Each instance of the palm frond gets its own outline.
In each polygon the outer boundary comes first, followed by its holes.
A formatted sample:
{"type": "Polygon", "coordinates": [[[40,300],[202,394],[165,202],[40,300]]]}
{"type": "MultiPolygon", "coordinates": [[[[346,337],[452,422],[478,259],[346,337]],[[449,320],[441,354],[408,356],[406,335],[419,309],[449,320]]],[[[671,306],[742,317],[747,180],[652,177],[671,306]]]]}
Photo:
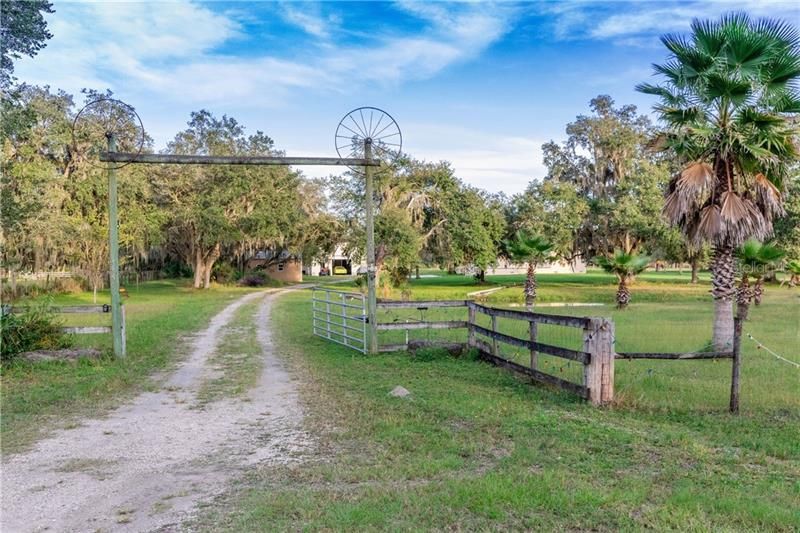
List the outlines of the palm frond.
{"type": "Polygon", "coordinates": [[[698,195],[702,194],[709,189],[715,178],[714,171],[711,165],[702,161],[694,161],[681,172],[680,177],[677,181],[676,186],[686,194],[698,195]]]}
{"type": "Polygon", "coordinates": [[[615,250],[614,254],[610,257],[604,256],[598,256],[593,261],[605,271],[616,275],[621,279],[626,279],[636,275],[644,271],[648,266],[651,260],[649,257],[632,253],[626,253],[621,250],[615,250]]]}

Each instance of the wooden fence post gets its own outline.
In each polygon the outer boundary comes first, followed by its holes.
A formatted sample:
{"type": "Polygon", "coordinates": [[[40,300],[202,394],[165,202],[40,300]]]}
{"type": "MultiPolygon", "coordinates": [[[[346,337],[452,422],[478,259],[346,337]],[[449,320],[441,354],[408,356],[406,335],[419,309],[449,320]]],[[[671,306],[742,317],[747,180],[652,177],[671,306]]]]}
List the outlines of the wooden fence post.
{"type": "MultiPolygon", "coordinates": [[[[499,349],[498,342],[496,338],[492,338],[492,355],[499,356],[499,349]]],[[[497,316],[492,314],[491,319],[492,332],[497,332],[497,316]]]]}
{"type": "Polygon", "coordinates": [[[471,348],[475,346],[475,342],[476,336],[475,331],[473,327],[476,323],[476,309],[473,304],[468,304],[468,348],[471,348]]]}
{"type": "MultiPolygon", "coordinates": [[[[538,364],[538,355],[536,350],[532,347],[530,351],[530,368],[536,371],[538,364]]],[[[535,321],[531,321],[529,325],[529,334],[531,342],[537,342],[537,324],[535,321]]]]}
{"type": "Polygon", "coordinates": [[[732,352],[732,376],[731,387],[730,404],[729,408],[731,413],[738,414],[739,410],[740,377],[741,357],[741,345],[742,321],[738,316],[734,318],[734,334],[732,352]]]}
{"type": "Polygon", "coordinates": [[[126,330],[126,315],[125,306],[121,304],[120,308],[121,312],[121,354],[123,357],[127,355],[126,348],[127,335],[126,330]]]}
{"type": "Polygon", "coordinates": [[[613,401],[614,387],[614,361],[615,357],[614,340],[614,322],[603,318],[591,318],[589,324],[584,330],[584,351],[589,352],[591,356],[589,364],[584,366],[584,386],[589,389],[589,400],[594,405],[604,405],[613,401]]]}

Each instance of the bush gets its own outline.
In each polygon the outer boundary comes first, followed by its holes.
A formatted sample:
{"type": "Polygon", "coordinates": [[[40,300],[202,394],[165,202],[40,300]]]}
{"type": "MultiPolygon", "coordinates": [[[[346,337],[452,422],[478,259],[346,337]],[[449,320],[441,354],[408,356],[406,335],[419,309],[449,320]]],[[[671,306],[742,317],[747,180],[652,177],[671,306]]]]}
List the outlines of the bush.
{"type": "Polygon", "coordinates": [[[224,284],[229,284],[234,282],[238,277],[238,272],[230,263],[224,262],[215,263],[215,264],[212,270],[212,277],[217,283],[224,284]]]}
{"type": "Polygon", "coordinates": [[[20,353],[35,350],[68,348],[72,343],[71,337],[62,333],[60,322],[49,308],[49,301],[42,304],[31,306],[25,312],[3,314],[0,318],[0,358],[4,362],[9,362],[20,353]]]}
{"type": "Polygon", "coordinates": [[[193,272],[191,268],[182,262],[171,260],[164,264],[163,271],[167,278],[187,278],[192,276],[193,272]]]}
{"type": "Polygon", "coordinates": [[[242,276],[242,277],[239,281],[240,285],[248,287],[258,287],[268,285],[270,282],[269,278],[264,273],[260,272],[249,272],[242,276]]]}

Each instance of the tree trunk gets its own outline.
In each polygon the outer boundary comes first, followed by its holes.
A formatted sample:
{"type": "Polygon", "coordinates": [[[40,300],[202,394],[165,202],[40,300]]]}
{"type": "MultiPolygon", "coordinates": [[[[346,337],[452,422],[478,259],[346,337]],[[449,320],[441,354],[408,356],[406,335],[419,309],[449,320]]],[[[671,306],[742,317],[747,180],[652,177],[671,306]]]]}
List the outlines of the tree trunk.
{"type": "Polygon", "coordinates": [[[712,281],[712,296],[714,300],[714,314],[712,344],[715,351],[729,351],[732,347],[734,329],[733,318],[733,298],[735,294],[735,265],[732,246],[716,246],[713,251],[713,257],[711,265],[712,281]]]}
{"type": "Polygon", "coordinates": [[[747,318],[748,315],[750,302],[753,297],[753,292],[751,288],[747,274],[743,274],[742,280],[737,290],[737,294],[736,298],[737,302],[737,316],[740,322],[744,322],[747,318]]]}
{"type": "Polygon", "coordinates": [[[536,297],[536,291],[535,264],[529,261],[528,265],[526,281],[524,291],[526,306],[530,309],[532,309],[534,305],[536,297]]]}
{"type": "Polygon", "coordinates": [[[416,279],[420,279],[420,272],[419,265],[416,265],[415,270],[415,277],[416,279]]]}
{"type": "Polygon", "coordinates": [[[213,266],[216,261],[221,255],[221,247],[218,242],[211,251],[209,251],[205,258],[204,265],[203,264],[204,270],[203,276],[204,282],[204,288],[206,289],[210,288],[210,279],[212,271],[213,266]]]}
{"type": "Polygon", "coordinates": [[[478,279],[481,284],[485,283],[485,269],[480,269],[478,275],[478,279]]]}
{"type": "Polygon", "coordinates": [[[741,354],[741,347],[740,347],[743,324],[743,320],[737,319],[734,326],[735,331],[732,348],[733,355],[732,366],[732,373],[730,403],[729,408],[731,413],[738,414],[739,410],[740,386],[741,354]]]}
{"type": "Polygon", "coordinates": [[[620,309],[624,309],[628,306],[630,299],[630,293],[629,289],[627,285],[627,281],[624,277],[620,277],[619,283],[618,290],[616,294],[617,308],[620,309]]]}
{"type": "Polygon", "coordinates": [[[93,293],[93,303],[96,304],[97,302],[97,297],[98,283],[96,279],[94,279],[92,283],[93,293]]]}
{"type": "Polygon", "coordinates": [[[202,282],[204,278],[204,266],[202,254],[198,247],[195,252],[194,263],[194,277],[193,288],[197,289],[201,288],[202,282]]]}
{"type": "Polygon", "coordinates": [[[764,289],[764,278],[758,277],[754,286],[753,298],[755,306],[760,306],[763,297],[764,289]]]}
{"type": "Polygon", "coordinates": [[[699,266],[700,262],[698,256],[692,256],[690,261],[691,265],[691,283],[696,285],[699,281],[699,266]]]}

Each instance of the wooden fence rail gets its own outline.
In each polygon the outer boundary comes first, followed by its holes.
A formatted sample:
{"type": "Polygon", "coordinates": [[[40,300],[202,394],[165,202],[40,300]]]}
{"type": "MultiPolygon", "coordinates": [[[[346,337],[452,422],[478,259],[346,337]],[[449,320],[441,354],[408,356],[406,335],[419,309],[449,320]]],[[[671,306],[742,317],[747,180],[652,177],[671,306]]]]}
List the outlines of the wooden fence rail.
{"type": "Polygon", "coordinates": [[[699,352],[671,353],[655,352],[651,353],[645,352],[618,352],[614,355],[616,359],[651,359],[674,360],[689,360],[714,359],[733,358],[733,352],[699,352]]]}
{"type": "MultiPolygon", "coordinates": [[[[106,305],[59,306],[51,306],[44,308],[48,311],[57,314],[86,314],[97,313],[99,314],[110,313],[111,309],[110,305],[106,305]]],[[[97,334],[112,333],[112,326],[64,326],[60,329],[65,333],[72,334],[97,334]]],[[[121,305],[122,354],[126,352],[126,321],[125,306],[121,305]]],[[[31,308],[30,306],[14,306],[4,305],[1,309],[2,314],[20,313],[25,312],[31,308]]]]}
{"type": "Polygon", "coordinates": [[[469,330],[468,345],[477,349],[484,360],[530,377],[536,381],[552,385],[577,395],[596,405],[607,404],[613,400],[614,351],[613,346],[613,323],[601,318],[563,316],[493,308],[470,301],[468,326],[469,330]],[[584,339],[583,350],[575,350],[542,343],[537,340],[539,323],[582,329],[584,339]],[[575,361],[583,365],[583,382],[579,384],[545,373],[538,368],[538,357],[540,353],[575,361]],[[529,322],[529,338],[523,339],[499,332],[497,317],[529,322]],[[530,350],[530,364],[526,366],[501,357],[498,342],[530,350]],[[477,324],[477,312],[492,317],[490,329],[477,324]],[[483,341],[478,335],[490,339],[490,342],[483,341]]]}
{"type": "MultiPolygon", "coordinates": [[[[414,309],[421,310],[466,307],[468,311],[468,320],[415,321],[380,323],[376,326],[379,331],[406,331],[405,343],[385,344],[380,347],[380,351],[394,351],[425,346],[465,347],[477,349],[483,360],[527,376],[538,382],[549,384],[577,395],[596,405],[604,405],[612,402],[614,397],[614,363],[616,359],[683,360],[735,359],[735,351],[713,352],[616,352],[614,346],[615,328],[612,320],[600,317],[581,317],[554,315],[518,310],[494,308],[468,300],[434,301],[392,301],[382,300],[378,302],[378,309],[414,309]],[[539,342],[539,325],[549,325],[581,329],[583,338],[582,350],[572,349],[539,342]],[[578,362],[583,365],[582,383],[576,383],[545,373],[539,367],[538,360],[540,353],[578,362]],[[467,328],[467,343],[447,341],[414,341],[409,339],[409,330],[438,329],[454,329],[467,328]],[[527,338],[517,337],[498,331],[498,318],[529,322],[527,338]],[[528,350],[530,354],[529,364],[525,365],[502,357],[499,348],[501,343],[528,350]],[[479,313],[491,317],[491,328],[479,325],[476,318],[479,313]]],[[[733,389],[738,390],[734,377],[733,389]]]]}
{"type": "Polygon", "coordinates": [[[379,300],[378,309],[409,309],[426,310],[440,308],[466,308],[468,312],[468,321],[459,320],[390,322],[377,324],[378,331],[406,331],[405,343],[382,344],[379,351],[394,351],[424,346],[463,347],[475,348],[485,361],[527,376],[538,382],[548,384],[570,392],[599,405],[610,402],[613,398],[613,323],[602,319],[554,315],[489,307],[469,300],[431,301],[401,301],[379,300]],[[581,351],[544,343],[537,341],[539,323],[543,324],[583,329],[584,335],[584,345],[581,351]],[[582,383],[574,383],[541,371],[538,367],[538,357],[540,353],[562,358],[582,364],[584,368],[582,383]],[[409,339],[409,331],[428,329],[456,329],[467,328],[467,343],[459,343],[444,341],[413,341],[409,339]],[[523,339],[498,331],[498,318],[525,321],[529,323],[528,338],[523,339]],[[526,366],[500,356],[499,344],[505,344],[526,349],[530,351],[530,364],[526,366]],[[492,328],[483,327],[477,323],[477,313],[491,317],[492,328]]]}

